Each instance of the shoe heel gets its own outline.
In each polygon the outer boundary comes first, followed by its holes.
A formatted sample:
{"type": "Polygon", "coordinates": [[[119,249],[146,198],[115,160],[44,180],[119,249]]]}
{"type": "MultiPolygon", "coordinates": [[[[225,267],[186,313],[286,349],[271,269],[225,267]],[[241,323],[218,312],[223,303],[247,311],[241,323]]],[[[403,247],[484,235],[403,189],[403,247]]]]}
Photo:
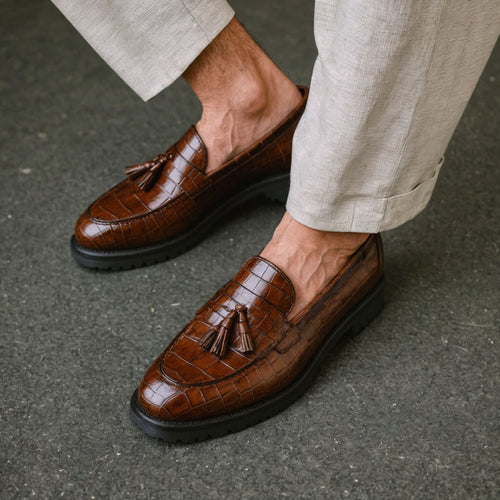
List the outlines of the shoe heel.
{"type": "Polygon", "coordinates": [[[289,174],[284,174],[284,175],[271,179],[265,184],[261,186],[260,193],[267,198],[271,200],[280,202],[285,203],[287,199],[290,185],[290,178],[289,174]]]}
{"type": "Polygon", "coordinates": [[[363,330],[378,314],[382,309],[384,305],[385,293],[385,276],[382,277],[372,292],[358,306],[355,314],[353,314],[350,326],[350,335],[355,336],[363,330]]]}

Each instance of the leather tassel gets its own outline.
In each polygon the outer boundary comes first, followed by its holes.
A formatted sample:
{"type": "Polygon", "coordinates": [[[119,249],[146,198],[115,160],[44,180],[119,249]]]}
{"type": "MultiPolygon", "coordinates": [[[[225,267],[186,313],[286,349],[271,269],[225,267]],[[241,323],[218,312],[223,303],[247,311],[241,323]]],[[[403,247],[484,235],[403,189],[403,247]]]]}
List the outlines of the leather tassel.
{"type": "Polygon", "coordinates": [[[131,181],[135,180],[141,176],[146,172],[147,172],[149,168],[149,163],[144,163],[146,164],[140,164],[128,167],[125,168],[126,175],[128,176],[131,181]]]}
{"type": "Polygon", "coordinates": [[[137,183],[139,187],[145,191],[147,191],[152,188],[158,176],[163,168],[164,164],[157,162],[142,175],[142,176],[137,179],[137,183]]]}
{"type": "Polygon", "coordinates": [[[138,186],[145,191],[150,190],[153,186],[161,173],[167,162],[173,158],[173,153],[164,154],[164,153],[155,158],[155,159],[144,163],[128,167],[125,168],[125,172],[131,181],[136,181],[138,186]]]}
{"type": "Polygon", "coordinates": [[[242,353],[246,353],[253,352],[255,347],[246,315],[247,310],[245,306],[238,305],[236,309],[238,313],[237,328],[236,332],[238,336],[237,342],[235,346],[235,349],[242,353]]]}
{"type": "Polygon", "coordinates": [[[209,352],[219,357],[224,357],[227,351],[228,346],[231,327],[237,313],[233,310],[229,315],[225,317],[221,324],[219,326],[217,331],[217,335],[211,347],[209,352]]]}
{"type": "Polygon", "coordinates": [[[217,334],[216,330],[212,328],[210,328],[203,336],[200,340],[200,344],[202,348],[208,351],[211,348],[217,334]]]}
{"type": "Polygon", "coordinates": [[[255,347],[247,317],[247,310],[246,306],[238,304],[222,321],[218,326],[210,328],[199,340],[200,346],[211,353],[221,358],[226,355],[230,341],[230,336],[234,333],[236,340],[233,345],[234,349],[243,354],[253,352],[255,347]]]}

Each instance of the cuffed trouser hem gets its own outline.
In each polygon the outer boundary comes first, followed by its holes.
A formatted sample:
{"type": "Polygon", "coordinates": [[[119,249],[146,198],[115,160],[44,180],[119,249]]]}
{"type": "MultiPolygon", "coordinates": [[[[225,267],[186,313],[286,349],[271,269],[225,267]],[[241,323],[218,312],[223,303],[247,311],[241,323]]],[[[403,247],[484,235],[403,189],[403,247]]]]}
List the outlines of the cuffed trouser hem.
{"type": "Polygon", "coordinates": [[[54,3],[100,55],[125,82],[144,100],[149,100],[180,77],[191,63],[234,17],[234,11],[225,0],[170,0],[163,2],[156,0],[109,0],[105,2],[101,0],[53,0],[54,3]]]}
{"type": "Polygon", "coordinates": [[[306,206],[299,200],[295,199],[291,193],[287,201],[287,210],[294,219],[304,225],[314,229],[325,231],[368,233],[376,233],[392,229],[413,218],[425,208],[430,199],[436,183],[440,169],[443,163],[443,158],[435,168],[430,178],[414,187],[411,191],[386,198],[376,199],[360,197],[352,200],[344,200],[328,211],[310,204],[306,206]]]}

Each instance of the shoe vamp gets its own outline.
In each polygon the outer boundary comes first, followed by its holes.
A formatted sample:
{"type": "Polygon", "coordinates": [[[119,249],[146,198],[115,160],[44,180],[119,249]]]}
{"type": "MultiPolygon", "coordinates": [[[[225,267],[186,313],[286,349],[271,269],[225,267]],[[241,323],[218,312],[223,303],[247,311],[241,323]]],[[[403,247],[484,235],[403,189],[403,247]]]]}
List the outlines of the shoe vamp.
{"type": "Polygon", "coordinates": [[[200,341],[218,319],[215,310],[211,314],[207,311],[192,321],[181,334],[165,352],[160,363],[162,373],[170,380],[183,385],[190,385],[209,384],[242,374],[251,366],[263,360],[271,352],[286,330],[286,326],[283,315],[271,306],[262,306],[257,310],[249,312],[248,319],[255,350],[250,353],[242,353],[235,346],[236,332],[229,332],[227,352],[221,358],[205,349],[200,345],[200,341]]]}
{"type": "Polygon", "coordinates": [[[271,263],[259,257],[252,257],[246,261],[236,276],[223,287],[197,312],[195,317],[166,350],[160,364],[162,372],[166,377],[177,383],[189,385],[206,384],[243,373],[250,366],[266,358],[289,328],[286,317],[293,303],[293,288],[287,277],[271,263]],[[233,315],[234,320],[227,330],[226,341],[227,348],[220,356],[211,351],[212,345],[204,343],[203,339],[213,330],[218,336],[226,318],[233,315]],[[245,319],[248,324],[253,347],[249,352],[241,352],[240,337],[238,322],[234,311],[242,305],[245,309],[245,319]]]}
{"type": "Polygon", "coordinates": [[[118,221],[143,216],[159,209],[177,197],[185,193],[191,196],[203,187],[206,182],[206,176],[183,160],[173,162],[163,171],[158,180],[150,190],[144,191],[134,182],[127,179],[100,197],[90,208],[90,216],[96,219],[104,221],[118,221]]]}

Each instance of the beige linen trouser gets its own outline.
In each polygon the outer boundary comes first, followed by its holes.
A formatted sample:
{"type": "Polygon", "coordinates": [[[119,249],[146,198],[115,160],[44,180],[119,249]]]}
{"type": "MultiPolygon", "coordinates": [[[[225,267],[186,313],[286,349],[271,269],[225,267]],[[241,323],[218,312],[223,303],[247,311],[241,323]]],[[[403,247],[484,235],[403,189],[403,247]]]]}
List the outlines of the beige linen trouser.
{"type": "MultiPolygon", "coordinates": [[[[316,0],[314,30],[318,54],[313,71],[309,101],[294,138],[290,192],[286,208],[296,220],[312,228],[331,231],[376,232],[393,228],[411,219],[425,207],[435,185],[445,150],[498,37],[500,28],[500,3],[494,0],[316,0]]],[[[91,45],[141,98],[148,100],[176,80],[199,54],[233,17],[234,12],[225,0],[52,0],[91,45]]]]}

